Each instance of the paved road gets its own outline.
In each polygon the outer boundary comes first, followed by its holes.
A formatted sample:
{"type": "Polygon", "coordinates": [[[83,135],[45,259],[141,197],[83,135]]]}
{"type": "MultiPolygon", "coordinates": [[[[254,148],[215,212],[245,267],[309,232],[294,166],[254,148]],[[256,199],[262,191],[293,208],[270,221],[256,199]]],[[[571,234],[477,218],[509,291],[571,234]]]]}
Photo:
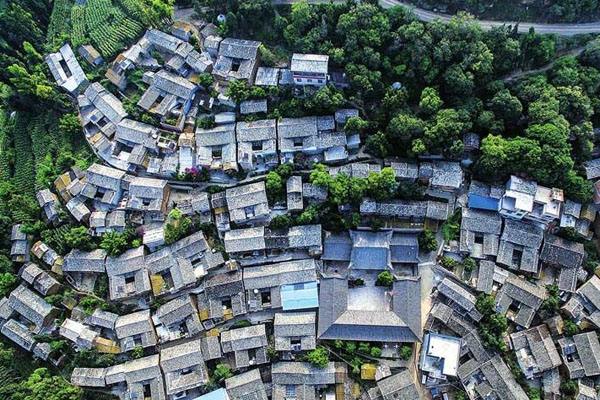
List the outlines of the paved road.
{"type": "MultiPolygon", "coordinates": [[[[536,23],[518,22],[518,31],[521,33],[527,33],[532,26],[538,34],[556,34],[562,36],[571,36],[579,34],[600,33],[600,21],[598,22],[570,24],[552,24],[536,23]]],[[[438,19],[444,21],[450,20],[451,15],[439,13],[422,9],[402,1],[396,0],[379,0],[380,5],[385,8],[390,8],[396,6],[404,6],[412,10],[417,18],[422,21],[428,22],[438,19]]],[[[484,29],[488,30],[494,27],[506,25],[516,25],[517,21],[499,21],[477,20],[477,23],[484,29]]],[[[290,4],[298,0],[273,0],[273,4],[290,4]]],[[[330,0],[307,0],[311,3],[329,3],[330,0]]],[[[342,2],[345,0],[332,0],[334,2],[342,2]]]]}

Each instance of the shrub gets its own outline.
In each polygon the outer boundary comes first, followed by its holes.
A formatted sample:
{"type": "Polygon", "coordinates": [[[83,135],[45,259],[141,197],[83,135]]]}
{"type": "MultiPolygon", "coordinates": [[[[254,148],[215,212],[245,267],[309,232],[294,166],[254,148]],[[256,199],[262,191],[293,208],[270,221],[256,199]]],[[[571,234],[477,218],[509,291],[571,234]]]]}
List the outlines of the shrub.
{"type": "Polygon", "coordinates": [[[378,274],[376,282],[376,286],[381,286],[390,287],[392,286],[394,281],[394,277],[391,272],[390,272],[386,270],[378,274]]]}
{"type": "Polygon", "coordinates": [[[441,266],[447,269],[452,270],[458,265],[458,262],[454,259],[450,257],[446,256],[445,256],[441,258],[440,263],[441,266]]]}
{"type": "Polygon", "coordinates": [[[144,350],[142,346],[136,346],[132,349],[131,354],[131,355],[133,359],[137,359],[143,357],[144,353],[144,350]]]}
{"type": "Polygon", "coordinates": [[[233,376],[233,374],[231,368],[228,364],[222,363],[218,363],[220,364],[217,364],[214,371],[213,372],[213,377],[216,382],[221,382],[233,376]]]}
{"type": "Polygon", "coordinates": [[[289,227],[292,226],[293,222],[292,218],[288,215],[286,214],[282,214],[284,215],[279,215],[274,217],[270,222],[269,227],[273,229],[284,229],[289,227]]]}
{"type": "Polygon", "coordinates": [[[412,355],[413,349],[412,351],[412,346],[404,344],[400,347],[399,354],[401,359],[406,360],[410,359],[410,358],[412,355]]]}
{"type": "Polygon", "coordinates": [[[469,257],[468,257],[463,260],[462,264],[465,272],[470,273],[474,270],[476,266],[476,262],[473,258],[469,257]]]}
{"type": "Polygon", "coordinates": [[[572,380],[567,380],[569,381],[563,381],[560,386],[560,393],[563,395],[568,396],[572,396],[576,394],[578,389],[578,387],[576,381],[572,380]]]}
{"type": "Polygon", "coordinates": [[[382,350],[378,347],[372,347],[370,350],[370,355],[373,357],[377,358],[381,356],[382,352],[382,350]]]}
{"type": "Polygon", "coordinates": [[[108,255],[113,256],[117,256],[123,253],[127,249],[128,245],[127,235],[124,233],[112,232],[108,232],[103,235],[101,239],[100,248],[101,248],[107,251],[108,255]]]}
{"type": "Polygon", "coordinates": [[[329,362],[329,357],[328,350],[323,347],[318,347],[307,354],[307,361],[317,368],[325,368],[329,362]]]}
{"type": "Polygon", "coordinates": [[[579,332],[579,328],[577,324],[570,320],[565,320],[564,323],[564,332],[565,336],[572,336],[578,333],[579,332]]]}

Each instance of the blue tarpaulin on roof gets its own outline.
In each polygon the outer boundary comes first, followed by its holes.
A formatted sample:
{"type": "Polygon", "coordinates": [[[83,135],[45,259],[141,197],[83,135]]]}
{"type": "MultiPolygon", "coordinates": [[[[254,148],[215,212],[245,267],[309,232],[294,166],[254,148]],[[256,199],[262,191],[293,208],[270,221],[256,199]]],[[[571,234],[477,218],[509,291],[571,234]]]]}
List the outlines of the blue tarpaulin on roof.
{"type": "Polygon", "coordinates": [[[280,290],[282,306],[284,311],[289,310],[294,310],[311,308],[315,308],[319,306],[318,297],[317,282],[307,282],[298,284],[282,285],[280,290]]]}
{"type": "Polygon", "coordinates": [[[478,195],[474,194],[470,194],[468,197],[468,206],[469,208],[486,210],[497,211],[498,209],[499,200],[491,197],[478,195]]]}
{"type": "Polygon", "coordinates": [[[225,389],[221,388],[219,389],[211,392],[196,398],[193,400],[228,400],[230,399],[225,389]]]}

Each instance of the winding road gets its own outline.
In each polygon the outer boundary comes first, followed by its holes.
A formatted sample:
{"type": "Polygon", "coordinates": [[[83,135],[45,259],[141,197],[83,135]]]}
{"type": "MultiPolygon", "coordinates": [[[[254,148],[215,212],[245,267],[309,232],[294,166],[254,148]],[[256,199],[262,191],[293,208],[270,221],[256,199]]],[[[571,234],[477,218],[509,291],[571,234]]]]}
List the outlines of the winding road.
{"type": "MultiPolygon", "coordinates": [[[[562,36],[571,36],[581,34],[600,33],[600,22],[584,23],[556,24],[536,23],[509,21],[499,21],[477,20],[475,21],[484,29],[488,30],[494,27],[506,25],[518,25],[518,32],[523,33],[527,33],[532,26],[538,34],[556,34],[562,36]]],[[[422,21],[429,22],[438,19],[444,21],[449,20],[452,16],[447,14],[439,13],[419,8],[411,4],[397,0],[379,0],[379,4],[385,8],[390,8],[396,6],[403,6],[411,9],[417,18],[422,21]]],[[[299,0],[273,0],[273,4],[290,4],[299,0]]],[[[329,3],[331,0],[308,0],[309,3],[317,4],[318,3],[329,3]]],[[[345,0],[332,0],[335,2],[342,2],[345,0]]]]}

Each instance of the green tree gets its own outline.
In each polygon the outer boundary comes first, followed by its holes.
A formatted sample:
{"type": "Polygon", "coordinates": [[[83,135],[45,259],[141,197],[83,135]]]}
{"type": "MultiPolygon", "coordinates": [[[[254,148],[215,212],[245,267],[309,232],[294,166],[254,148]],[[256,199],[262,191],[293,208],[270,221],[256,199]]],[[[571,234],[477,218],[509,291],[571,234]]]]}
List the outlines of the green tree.
{"type": "Polygon", "coordinates": [[[346,132],[357,133],[361,132],[366,129],[369,125],[368,121],[363,120],[362,118],[357,116],[354,116],[349,118],[346,122],[344,126],[344,131],[346,132]]]}
{"type": "Polygon", "coordinates": [[[424,250],[428,252],[435,251],[438,247],[438,243],[435,235],[432,231],[428,229],[424,229],[418,236],[419,247],[424,250]]]}
{"type": "Polygon", "coordinates": [[[11,273],[6,272],[4,273],[0,273],[0,296],[5,296],[9,294],[17,285],[18,281],[16,276],[11,273]]]}
{"type": "Polygon", "coordinates": [[[328,113],[333,112],[343,106],[345,102],[343,94],[335,89],[333,86],[327,85],[317,90],[313,95],[305,100],[305,106],[308,111],[312,113],[328,113]]]}
{"type": "Polygon", "coordinates": [[[425,123],[420,119],[407,114],[397,114],[389,123],[387,129],[390,138],[404,142],[409,142],[416,138],[422,137],[425,127],[425,123]]]}
{"type": "Polygon", "coordinates": [[[439,111],[443,105],[443,102],[439,95],[438,91],[434,88],[430,87],[425,87],[421,93],[419,104],[419,106],[422,112],[427,115],[433,115],[439,111]]]}
{"type": "Polygon", "coordinates": [[[91,235],[89,234],[88,229],[84,226],[77,227],[72,227],[64,234],[63,238],[66,244],[70,248],[72,248],[89,251],[94,249],[95,245],[91,235]]]}
{"type": "Polygon", "coordinates": [[[381,357],[382,352],[381,348],[377,347],[371,347],[370,352],[371,357],[373,357],[377,358],[381,357]]]}
{"type": "Polygon", "coordinates": [[[573,380],[563,380],[560,386],[560,393],[565,396],[573,396],[577,394],[578,388],[577,382],[573,380]]]}
{"type": "Polygon", "coordinates": [[[225,95],[234,101],[234,102],[239,103],[246,100],[250,97],[250,89],[246,81],[240,80],[234,80],[229,83],[225,92],[225,95]]]}
{"type": "Polygon", "coordinates": [[[477,265],[475,260],[473,258],[469,257],[468,257],[463,260],[462,264],[465,272],[470,273],[474,270],[477,265]]]}
{"type": "Polygon", "coordinates": [[[123,253],[127,249],[128,245],[127,235],[124,233],[112,232],[108,232],[103,234],[101,238],[100,247],[101,248],[107,251],[108,255],[113,256],[117,256],[123,253]]]}
{"type": "Polygon", "coordinates": [[[384,158],[388,156],[390,144],[385,134],[381,132],[378,132],[369,136],[366,141],[366,151],[370,154],[376,157],[380,158],[384,158]]]}
{"type": "Polygon", "coordinates": [[[320,346],[315,349],[309,352],[306,357],[307,361],[313,365],[318,368],[324,368],[328,365],[329,361],[329,351],[324,347],[320,346]]]}
{"type": "Polygon", "coordinates": [[[38,368],[28,378],[23,380],[17,384],[11,385],[12,393],[12,399],[17,400],[80,400],[83,393],[81,389],[72,385],[62,377],[57,375],[53,375],[45,368],[38,368]]]}
{"type": "Polygon", "coordinates": [[[286,183],[282,177],[275,171],[271,171],[267,173],[265,180],[265,189],[268,197],[271,202],[283,201],[285,196],[286,190],[286,183]]]}
{"type": "Polygon", "coordinates": [[[388,200],[394,196],[398,187],[394,170],[390,167],[385,167],[379,172],[371,172],[367,178],[367,190],[372,197],[379,201],[388,200]]]}
{"type": "Polygon", "coordinates": [[[523,111],[523,106],[517,97],[512,95],[508,89],[504,89],[497,93],[496,93],[489,103],[489,108],[493,111],[495,115],[507,122],[512,124],[516,123],[521,116],[523,111]]]}

